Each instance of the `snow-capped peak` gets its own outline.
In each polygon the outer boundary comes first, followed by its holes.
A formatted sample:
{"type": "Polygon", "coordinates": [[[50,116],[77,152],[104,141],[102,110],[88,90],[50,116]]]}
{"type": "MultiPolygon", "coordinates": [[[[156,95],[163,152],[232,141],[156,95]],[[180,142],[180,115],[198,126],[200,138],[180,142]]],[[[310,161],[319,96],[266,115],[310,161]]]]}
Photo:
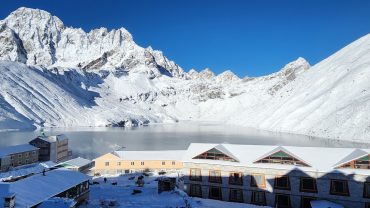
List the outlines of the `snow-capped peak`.
{"type": "Polygon", "coordinates": [[[200,79],[211,79],[215,77],[215,75],[213,71],[212,72],[210,68],[205,68],[205,69],[199,72],[197,78],[200,79]]]}
{"type": "MultiPolygon", "coordinates": [[[[139,46],[134,42],[131,34],[125,28],[115,29],[109,31],[105,28],[94,29],[87,33],[83,30],[79,28],[65,27],[62,21],[58,18],[43,10],[21,7],[9,15],[5,20],[0,23],[1,28],[7,27],[13,31],[15,37],[10,37],[10,31],[7,35],[15,43],[19,45],[12,44],[14,47],[9,50],[0,50],[1,54],[1,60],[19,61],[28,65],[36,65],[46,67],[63,67],[89,69],[123,69],[127,71],[132,71],[149,74],[151,77],[156,76],[165,75],[179,77],[183,77],[183,71],[181,67],[166,58],[161,51],[153,50],[151,47],[146,49],[139,46]]],[[[1,46],[8,44],[4,43],[1,46]]]]}
{"type": "Polygon", "coordinates": [[[227,70],[221,73],[222,74],[217,75],[216,80],[217,81],[222,83],[227,82],[239,81],[241,79],[230,70],[227,70]]]}

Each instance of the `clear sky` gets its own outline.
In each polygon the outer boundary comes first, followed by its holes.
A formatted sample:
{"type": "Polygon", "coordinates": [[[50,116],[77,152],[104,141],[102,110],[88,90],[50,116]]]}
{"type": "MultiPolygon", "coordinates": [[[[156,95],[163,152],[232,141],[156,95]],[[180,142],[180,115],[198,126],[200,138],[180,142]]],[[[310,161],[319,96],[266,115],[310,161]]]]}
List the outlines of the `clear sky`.
{"type": "Polygon", "coordinates": [[[105,0],[0,0],[0,19],[4,18],[12,11],[21,6],[43,9],[48,11],[62,20],[66,26],[80,27],[87,31],[93,28],[104,27],[110,29],[124,27],[131,32],[136,43],[144,47],[151,45],[154,49],[162,50],[167,57],[173,60],[186,70],[193,68],[200,70],[208,66],[217,74],[229,68],[240,76],[258,76],[268,74],[278,70],[287,63],[301,56],[308,60],[312,65],[322,60],[346,45],[370,32],[370,0],[257,0],[253,1],[241,0],[105,0]]]}

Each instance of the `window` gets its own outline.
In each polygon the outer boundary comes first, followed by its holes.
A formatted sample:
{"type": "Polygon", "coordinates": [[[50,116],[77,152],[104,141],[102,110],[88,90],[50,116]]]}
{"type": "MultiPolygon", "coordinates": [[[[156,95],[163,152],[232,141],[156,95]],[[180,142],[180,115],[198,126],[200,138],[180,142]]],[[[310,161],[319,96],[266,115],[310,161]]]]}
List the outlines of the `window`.
{"type": "Polygon", "coordinates": [[[121,162],[117,162],[117,166],[121,166],[121,162]]]}
{"type": "Polygon", "coordinates": [[[222,183],[221,172],[222,171],[216,170],[210,170],[209,173],[209,182],[216,183],[222,183]]]}
{"type": "Polygon", "coordinates": [[[189,179],[193,181],[202,181],[201,170],[199,169],[190,169],[190,177],[189,179]]]}
{"type": "Polygon", "coordinates": [[[215,160],[219,160],[228,161],[237,162],[236,160],[223,153],[217,149],[216,148],[212,148],[212,149],[197,156],[192,159],[202,159],[215,160]]]}
{"type": "Polygon", "coordinates": [[[239,172],[232,172],[231,174],[230,172],[229,180],[229,184],[238,185],[243,185],[243,174],[239,172]]]}
{"type": "Polygon", "coordinates": [[[20,161],[19,160],[18,165],[22,165],[22,162],[20,161]]]}
{"type": "Polygon", "coordinates": [[[25,155],[25,157],[29,157],[29,152],[26,152],[25,155]]]}
{"type": "Polygon", "coordinates": [[[302,192],[317,193],[317,190],[316,179],[309,177],[301,177],[300,182],[300,191],[302,192]]]}
{"type": "Polygon", "coordinates": [[[165,161],[162,161],[162,165],[165,165],[165,161]]]}
{"type": "Polygon", "coordinates": [[[305,166],[309,167],[310,166],[292,156],[288,154],[283,151],[279,151],[275,153],[258,161],[255,162],[258,163],[268,163],[283,164],[299,166],[305,166]]]}
{"type": "Polygon", "coordinates": [[[339,167],[340,168],[344,168],[361,169],[370,169],[370,154],[359,159],[351,161],[339,167]]]}
{"type": "Polygon", "coordinates": [[[299,207],[304,208],[311,208],[311,204],[309,203],[313,200],[316,200],[316,198],[312,197],[302,196],[301,199],[301,206],[299,207]]]}
{"type": "Polygon", "coordinates": [[[197,184],[190,184],[190,196],[198,197],[202,197],[202,190],[201,185],[197,184]]]}
{"type": "Polygon", "coordinates": [[[222,196],[221,187],[218,187],[210,186],[209,191],[209,198],[212,199],[222,200],[222,196]]]}
{"type": "Polygon", "coordinates": [[[335,195],[349,196],[348,182],[344,180],[331,180],[330,193],[330,194],[335,195]]]}
{"type": "Polygon", "coordinates": [[[252,204],[261,205],[266,205],[266,199],[265,192],[259,191],[252,191],[251,202],[252,204]]]}
{"type": "Polygon", "coordinates": [[[105,162],[105,166],[109,166],[109,162],[105,162]]]}
{"type": "Polygon", "coordinates": [[[36,153],[36,151],[32,151],[32,154],[35,155],[36,153]]]}
{"type": "Polygon", "coordinates": [[[275,197],[275,204],[277,208],[290,208],[291,206],[290,196],[285,194],[276,194],[275,197]]]}
{"type": "Polygon", "coordinates": [[[143,166],[145,164],[142,160],[141,165],[143,166]]]}
{"type": "Polygon", "coordinates": [[[290,184],[289,177],[287,176],[277,176],[276,178],[275,176],[275,181],[274,188],[277,189],[290,190],[290,184]]]}
{"type": "Polygon", "coordinates": [[[253,187],[257,187],[264,188],[266,187],[265,180],[265,176],[262,174],[252,174],[251,177],[251,184],[249,184],[253,187]]]}
{"type": "Polygon", "coordinates": [[[131,162],[131,166],[134,166],[135,164],[135,162],[131,162]]]}
{"type": "Polygon", "coordinates": [[[364,185],[364,198],[370,198],[370,182],[365,182],[364,185]]]}
{"type": "Polygon", "coordinates": [[[18,154],[18,158],[22,158],[22,154],[18,154]]]}
{"type": "Polygon", "coordinates": [[[177,163],[174,161],[172,161],[172,165],[175,165],[177,163]]]}
{"type": "Polygon", "coordinates": [[[229,196],[229,201],[236,202],[243,202],[243,190],[239,189],[230,189],[229,196]]]}

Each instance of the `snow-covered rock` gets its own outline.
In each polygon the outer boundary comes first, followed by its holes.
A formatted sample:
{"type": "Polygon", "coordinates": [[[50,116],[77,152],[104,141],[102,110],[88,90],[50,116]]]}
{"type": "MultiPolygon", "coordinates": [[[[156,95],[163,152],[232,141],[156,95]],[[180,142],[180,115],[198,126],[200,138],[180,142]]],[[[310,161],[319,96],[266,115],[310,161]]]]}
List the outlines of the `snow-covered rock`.
{"type": "Polygon", "coordinates": [[[143,125],[153,122],[176,122],[180,120],[209,120],[281,132],[288,132],[332,138],[363,141],[369,142],[370,134],[370,60],[370,35],[364,36],[323,61],[311,67],[305,59],[299,58],[283,67],[280,71],[267,76],[239,78],[229,70],[217,76],[208,68],[202,71],[191,70],[187,73],[179,66],[165,57],[161,51],[140,47],[135,43],[131,34],[123,28],[109,31],[105,28],[95,29],[89,32],[65,26],[60,19],[42,10],[23,8],[19,8],[0,23],[0,130],[27,129],[45,126],[128,126],[143,125]]]}

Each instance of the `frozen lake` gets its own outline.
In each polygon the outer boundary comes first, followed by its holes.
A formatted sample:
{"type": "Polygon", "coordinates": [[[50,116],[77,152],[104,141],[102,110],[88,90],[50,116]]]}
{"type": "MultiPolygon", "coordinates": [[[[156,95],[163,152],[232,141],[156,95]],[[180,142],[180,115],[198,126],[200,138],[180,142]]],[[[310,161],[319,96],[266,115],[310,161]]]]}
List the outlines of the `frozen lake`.
{"type": "MultiPolygon", "coordinates": [[[[124,147],[128,150],[165,150],[186,149],[191,142],[218,143],[247,144],[272,145],[312,146],[329,147],[351,147],[370,148],[370,144],[354,143],[346,141],[331,140],[291,134],[275,133],[242,127],[221,125],[216,123],[205,123],[182,122],[174,124],[160,124],[142,127],[132,128],[69,128],[47,129],[45,131],[46,135],[58,134],[62,133],[66,135],[70,138],[69,146],[75,156],[80,156],[91,159],[111,151],[120,146],[124,147]]],[[[34,132],[0,132],[0,147],[18,144],[25,143],[41,134],[38,130],[34,132]]]]}

